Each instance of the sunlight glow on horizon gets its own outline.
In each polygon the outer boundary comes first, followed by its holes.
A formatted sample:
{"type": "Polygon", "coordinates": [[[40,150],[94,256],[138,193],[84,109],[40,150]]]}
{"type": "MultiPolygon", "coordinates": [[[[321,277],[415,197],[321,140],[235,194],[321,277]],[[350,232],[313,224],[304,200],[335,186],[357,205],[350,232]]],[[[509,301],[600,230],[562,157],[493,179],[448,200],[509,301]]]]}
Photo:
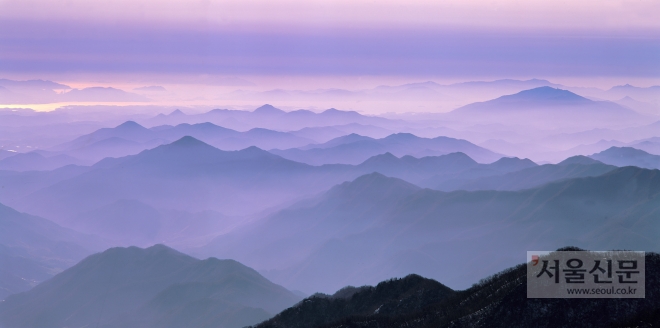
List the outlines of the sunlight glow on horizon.
{"type": "Polygon", "coordinates": [[[341,88],[349,90],[430,80],[442,83],[482,80],[539,78],[557,81],[578,81],[563,84],[605,88],[620,84],[654,85],[660,82],[660,2],[647,0],[525,1],[504,0],[430,1],[369,1],[289,0],[285,1],[175,0],[153,1],[108,0],[96,1],[69,0],[0,0],[0,77],[18,80],[43,79],[73,83],[72,87],[153,84],[195,85],[213,90],[223,78],[237,77],[256,83],[251,89],[341,88]]]}

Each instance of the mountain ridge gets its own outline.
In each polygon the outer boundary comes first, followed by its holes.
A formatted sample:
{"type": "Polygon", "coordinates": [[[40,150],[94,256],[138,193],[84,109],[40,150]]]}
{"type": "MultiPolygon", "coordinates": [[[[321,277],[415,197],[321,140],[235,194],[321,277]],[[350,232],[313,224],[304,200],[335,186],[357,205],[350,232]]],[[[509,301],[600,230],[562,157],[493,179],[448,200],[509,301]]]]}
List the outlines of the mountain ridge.
{"type": "MultiPolygon", "coordinates": [[[[213,259],[199,260],[162,245],[156,245],[145,249],[134,247],[122,248],[116,247],[90,256],[46,282],[25,293],[13,295],[0,305],[0,318],[6,326],[41,327],[44,323],[60,325],[81,326],[95,324],[107,327],[142,327],[140,314],[158,314],[147,322],[151,327],[159,318],[173,315],[167,311],[158,311],[153,302],[165,305],[163,297],[172,298],[162,293],[177,295],[177,288],[187,288],[192,291],[201,283],[212,289],[213,293],[201,295],[196,293],[179,295],[182,307],[202,301],[211,302],[221,311],[229,304],[234,308],[249,310],[265,307],[272,312],[281,310],[299,300],[296,296],[282,287],[269,282],[255,271],[235,261],[213,259]],[[68,296],[62,298],[63,293],[68,296]]],[[[176,321],[195,322],[196,318],[190,316],[185,312],[173,313],[176,321]]],[[[230,318],[235,315],[230,311],[222,314],[230,318]]],[[[237,317],[244,325],[250,323],[237,317]]],[[[257,316],[252,321],[265,319],[257,316]]]]}

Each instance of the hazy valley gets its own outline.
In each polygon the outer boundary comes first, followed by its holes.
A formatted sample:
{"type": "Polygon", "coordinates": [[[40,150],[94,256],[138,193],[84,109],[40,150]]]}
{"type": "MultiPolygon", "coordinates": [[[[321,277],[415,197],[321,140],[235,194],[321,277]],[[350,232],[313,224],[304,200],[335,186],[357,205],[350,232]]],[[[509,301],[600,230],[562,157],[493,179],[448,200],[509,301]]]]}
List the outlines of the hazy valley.
{"type": "MultiPolygon", "coordinates": [[[[66,98],[141,102],[145,105],[107,106],[67,106],[48,112],[20,109],[0,109],[0,299],[0,327],[303,327],[340,327],[344,322],[367,327],[402,327],[412,320],[420,327],[458,326],[524,326],[547,319],[569,305],[540,299],[524,303],[524,281],[519,278],[526,249],[554,250],[568,246],[594,250],[627,249],[660,252],[660,144],[657,88],[616,87],[608,90],[567,87],[542,80],[504,80],[443,85],[430,82],[354,91],[328,90],[323,91],[239,92],[223,96],[275,103],[288,97],[311,102],[351,98],[403,101],[412,97],[434,100],[452,94],[458,98],[477,93],[484,98],[446,113],[409,113],[368,115],[346,110],[283,110],[271,105],[255,106],[252,110],[175,108],[148,104],[164,90],[75,89],[56,82],[0,80],[0,96],[20,104],[27,97],[46,103],[66,98]],[[511,316],[508,306],[529,314],[544,306],[548,311],[519,319],[511,316]],[[475,294],[492,297],[477,301],[475,294]]],[[[592,315],[568,315],[555,321],[560,325],[614,311],[616,324],[638,323],[658,315],[658,288],[652,287],[634,309],[620,307],[616,301],[576,301],[574,305],[594,308],[592,315]]],[[[647,287],[657,283],[657,253],[647,253],[647,287]]]]}

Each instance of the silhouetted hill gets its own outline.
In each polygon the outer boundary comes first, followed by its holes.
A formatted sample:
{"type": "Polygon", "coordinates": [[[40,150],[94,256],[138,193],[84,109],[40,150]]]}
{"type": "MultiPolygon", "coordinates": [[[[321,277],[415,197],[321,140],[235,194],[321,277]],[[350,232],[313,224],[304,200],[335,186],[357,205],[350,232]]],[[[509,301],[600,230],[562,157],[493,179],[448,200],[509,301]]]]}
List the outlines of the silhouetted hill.
{"type": "Polygon", "coordinates": [[[148,129],[132,121],[128,121],[114,128],[103,128],[89,134],[81,136],[69,142],[56,146],[54,150],[75,156],[96,161],[106,157],[118,157],[136,154],[140,151],[153,148],[159,145],[173,142],[185,136],[191,136],[224,150],[236,150],[254,146],[266,149],[297,147],[313,143],[313,140],[287,133],[257,128],[244,132],[240,132],[222,127],[208,122],[190,125],[186,123],[173,126],[160,126],[148,129]]]}
{"type": "Polygon", "coordinates": [[[573,156],[566,159],[557,164],[560,165],[566,165],[577,164],[584,165],[601,164],[602,162],[596,160],[586,156],[580,155],[576,155],[578,156],[573,156]]]}
{"type": "Polygon", "coordinates": [[[508,124],[522,122],[527,125],[551,127],[558,126],[574,126],[579,124],[583,128],[589,126],[600,127],[625,123],[642,123],[644,117],[636,112],[613,102],[605,101],[593,101],[569,91],[545,86],[519,92],[515,94],[502,96],[492,100],[470,104],[459,108],[447,114],[448,118],[465,120],[472,122],[486,122],[490,124],[497,122],[508,124]]]}
{"type": "Polygon", "coordinates": [[[627,96],[615,101],[619,104],[643,114],[650,115],[660,115],[660,105],[652,103],[639,101],[630,97],[631,96],[627,96]]]}
{"type": "Polygon", "coordinates": [[[596,154],[591,155],[590,158],[600,161],[607,164],[618,166],[635,166],[644,168],[655,169],[660,168],[660,155],[653,155],[641,150],[630,147],[611,147],[611,148],[596,154]]]}
{"type": "Polygon", "coordinates": [[[115,248],[93,255],[27,292],[13,295],[0,305],[0,321],[4,327],[36,327],[53,326],[84,327],[92,325],[106,327],[204,327],[210,324],[222,324],[226,327],[240,327],[266,319],[272,313],[279,311],[295,303],[299,298],[280,286],[273,284],[253,270],[235,261],[214,259],[198,260],[162,245],[156,245],[145,249],[135,247],[115,248]]]}
{"type": "Polygon", "coordinates": [[[382,138],[392,134],[392,131],[379,127],[371,125],[365,125],[354,123],[349,124],[318,127],[309,127],[289,132],[292,134],[314,140],[319,143],[323,143],[339,137],[351,134],[355,134],[367,137],[376,138],[382,138]]]}
{"type": "Polygon", "coordinates": [[[480,281],[468,289],[455,292],[432,280],[413,297],[398,294],[400,285],[405,284],[406,280],[425,280],[421,277],[411,276],[398,280],[387,280],[373,287],[360,290],[345,298],[314,296],[307,298],[295,306],[256,326],[260,328],[316,328],[363,327],[367,328],[486,327],[637,327],[653,327],[660,317],[660,257],[657,253],[646,253],[646,299],[527,299],[526,280],[526,268],[524,264],[512,267],[480,281]],[[382,304],[382,308],[372,309],[377,304],[382,304]],[[434,293],[436,297],[423,297],[434,293]],[[405,307],[413,301],[415,306],[405,307]],[[380,290],[380,294],[373,291],[380,290]],[[393,308],[386,307],[393,304],[393,308]]]}
{"type": "Polygon", "coordinates": [[[659,103],[660,99],[660,86],[638,87],[629,84],[623,85],[615,86],[606,91],[607,95],[615,98],[616,99],[621,98],[627,96],[644,101],[652,103],[659,103]]]}
{"type": "Polygon", "coordinates": [[[655,232],[658,227],[657,212],[660,208],[660,171],[629,167],[613,169],[599,176],[567,179],[520,191],[468,191],[443,192],[426,189],[416,190],[389,182],[391,178],[370,174],[366,180],[374,189],[354,189],[334,188],[324,195],[296,204],[244,229],[220,236],[198,251],[202,254],[216,254],[237,259],[261,270],[270,279],[291,288],[306,292],[335,290],[349,284],[369,284],[389,277],[417,273],[441,281],[453,288],[465,288],[471,281],[514,264],[520,249],[552,249],[568,244],[594,249],[631,249],[652,251],[660,248],[655,232]],[[452,271],[444,270],[448,264],[458,269],[452,271]]]}
{"type": "Polygon", "coordinates": [[[18,212],[0,203],[0,300],[11,294],[25,291],[37,284],[50,278],[55,274],[71,266],[84,257],[106,245],[95,237],[94,237],[61,227],[54,223],[42,218],[18,212]]]}
{"type": "MultiPolygon", "coordinates": [[[[450,155],[417,159],[409,156],[383,163],[378,157],[358,166],[340,165],[311,166],[285,159],[279,156],[254,147],[236,151],[223,151],[192,137],[186,136],[172,143],[143,151],[138,154],[119,158],[106,158],[93,165],[90,171],[43,188],[12,203],[19,209],[29,209],[34,213],[64,224],[81,213],[95,210],[123,199],[139,201],[157,209],[167,208],[192,212],[212,210],[228,215],[253,213],[326,190],[334,185],[368,173],[379,172],[415,182],[442,173],[450,174],[471,164],[481,166],[465,155],[450,155]]],[[[268,137],[271,131],[255,130],[248,133],[263,133],[268,137]]],[[[392,139],[422,139],[412,136],[404,136],[392,139]]],[[[468,142],[453,139],[449,142],[461,145],[468,142]]]]}
{"type": "Polygon", "coordinates": [[[415,275],[410,275],[403,278],[384,281],[374,287],[366,286],[358,288],[352,287],[345,287],[332,295],[316,294],[304,300],[267,321],[256,327],[294,327],[298,328],[317,327],[344,320],[357,317],[398,317],[420,312],[430,304],[438,303],[454,295],[454,291],[438,282],[415,275]]]}
{"type": "Polygon", "coordinates": [[[398,158],[390,153],[374,156],[355,167],[363,172],[379,172],[385,175],[402,179],[423,186],[435,185],[429,181],[438,183],[459,177],[467,179],[493,175],[498,175],[519,170],[537,165],[528,159],[504,158],[490,164],[479,164],[465,154],[459,152],[438,156],[430,156],[419,158],[408,156],[398,158]]]}
{"type": "MultiPolygon", "coordinates": [[[[307,110],[296,110],[287,112],[267,104],[252,111],[241,110],[215,109],[205,113],[188,115],[183,117],[157,116],[147,121],[151,125],[161,125],[165,124],[174,125],[184,123],[192,124],[205,122],[209,122],[233,129],[246,130],[257,127],[282,131],[289,131],[310,128],[352,124],[373,125],[383,127],[400,125],[400,122],[379,117],[362,115],[353,111],[344,111],[331,108],[322,112],[318,113],[307,110]]],[[[273,99],[282,95],[287,96],[285,92],[279,91],[269,91],[267,99],[273,99]]]]}
{"type": "Polygon", "coordinates": [[[154,207],[192,211],[215,210],[225,214],[253,213],[295,198],[319,192],[339,182],[354,178],[358,174],[346,169],[320,168],[294,162],[254,147],[247,148],[239,151],[222,151],[191,137],[184,137],[175,142],[144,151],[138,154],[120,158],[107,158],[94,165],[90,171],[42,189],[27,197],[23,197],[18,203],[36,214],[42,213],[58,222],[71,218],[74,214],[89,211],[123,199],[133,199],[154,207]]]}
{"type": "Polygon", "coordinates": [[[81,136],[71,141],[53,148],[56,150],[73,150],[88,146],[95,143],[111,138],[118,138],[139,143],[143,143],[157,138],[150,130],[133,121],[127,121],[113,128],[103,128],[86,135],[81,136]]]}
{"type": "Polygon", "coordinates": [[[377,223],[388,211],[392,211],[399,200],[418,191],[419,187],[398,179],[387,177],[379,173],[372,173],[360,177],[350,182],[345,182],[332,188],[321,196],[310,203],[305,201],[292,207],[269,216],[254,226],[248,226],[233,233],[217,238],[198,252],[205,254],[211,254],[218,250],[223,250],[223,256],[249,259],[250,263],[266,266],[285,267],[303,259],[327,240],[363,231],[377,223]]]}
{"type": "Polygon", "coordinates": [[[381,139],[375,139],[353,135],[337,138],[320,145],[310,145],[304,148],[296,148],[284,150],[271,150],[273,153],[292,160],[313,165],[332,164],[358,164],[373,156],[389,152],[397,156],[413,155],[420,158],[419,154],[438,156],[456,152],[465,153],[476,161],[489,163],[497,160],[502,156],[464,140],[445,137],[439,137],[431,139],[418,137],[407,133],[397,133],[381,139]]]}
{"type": "Polygon", "coordinates": [[[322,149],[331,148],[340,145],[359,141],[374,140],[374,138],[364,136],[354,133],[349,134],[341,136],[333,139],[321,144],[312,144],[302,147],[298,148],[302,150],[315,149],[322,149]]]}
{"type": "Polygon", "coordinates": [[[538,166],[537,164],[528,159],[520,159],[516,157],[510,158],[504,157],[490,164],[485,164],[471,163],[464,161],[455,165],[453,170],[437,170],[438,173],[428,174],[423,178],[413,181],[421,186],[441,190],[454,190],[466,182],[485,177],[498,176],[512,172],[519,171],[528,168],[532,168],[538,166]]]}
{"type": "Polygon", "coordinates": [[[267,104],[257,108],[253,111],[254,114],[259,115],[275,116],[284,114],[287,113],[271,105],[267,104]]]}
{"type": "MultiPolygon", "coordinates": [[[[580,106],[595,103],[595,102],[569,91],[551,87],[545,86],[522,91],[512,95],[506,95],[489,101],[467,105],[455,110],[455,112],[479,112],[489,110],[529,110],[535,108],[573,106],[580,106]]],[[[623,112],[627,109],[617,105],[623,112]]]]}
{"type": "MultiPolygon", "coordinates": [[[[442,181],[433,186],[434,189],[446,191],[459,190],[519,190],[537,187],[547,183],[574,178],[598,176],[608,172],[616,168],[615,166],[607,165],[595,160],[582,156],[574,156],[556,165],[548,164],[526,168],[507,173],[482,177],[472,178],[467,178],[465,174],[461,174],[458,178],[442,181]]],[[[424,181],[424,185],[429,185],[434,178],[424,181]]]]}

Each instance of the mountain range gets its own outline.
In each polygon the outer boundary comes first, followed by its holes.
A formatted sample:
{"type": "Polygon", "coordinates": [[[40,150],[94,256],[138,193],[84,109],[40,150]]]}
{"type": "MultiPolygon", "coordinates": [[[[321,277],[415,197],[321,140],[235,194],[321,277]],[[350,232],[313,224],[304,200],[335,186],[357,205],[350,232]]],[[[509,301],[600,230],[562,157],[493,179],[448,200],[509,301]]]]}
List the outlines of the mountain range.
{"type": "Polygon", "coordinates": [[[139,154],[118,158],[107,158],[94,165],[91,170],[39,190],[23,198],[15,203],[30,209],[31,213],[41,213],[58,221],[65,217],[70,219],[72,214],[80,213],[111,204],[122,199],[137,200],[154,207],[195,212],[203,210],[218,210],[226,214],[243,213],[262,210],[293,198],[320,191],[335,183],[337,175],[326,177],[316,173],[322,170],[331,171],[331,168],[317,168],[287,160],[254,147],[238,151],[222,151],[191,137],[184,137],[175,142],[144,151],[139,154]]]}
{"type": "MultiPolygon", "coordinates": [[[[90,167],[69,166],[54,171],[38,172],[20,172],[0,171],[0,182],[12,192],[0,193],[0,200],[18,209],[48,218],[64,226],[87,233],[99,235],[120,245],[146,245],[163,242],[185,248],[200,244],[240,224],[244,215],[265,215],[365,174],[376,172],[421,186],[443,190],[517,190],[541,186],[546,183],[563,179],[599,175],[615,168],[587,159],[573,159],[559,165],[538,165],[527,159],[503,158],[490,164],[480,164],[462,153],[417,158],[410,156],[397,157],[390,153],[374,156],[357,165],[331,165],[313,166],[292,161],[253,147],[238,151],[222,151],[191,137],[185,137],[175,142],[126,157],[105,159],[90,167]]],[[[346,138],[365,138],[354,135],[346,138]]]]}
{"type": "Polygon", "coordinates": [[[281,131],[292,131],[306,128],[317,127],[338,126],[350,124],[372,125],[384,128],[400,126],[405,123],[380,117],[363,115],[353,111],[345,111],[332,108],[319,113],[303,109],[286,112],[271,105],[266,104],[252,111],[221,109],[214,109],[205,113],[187,115],[181,112],[174,112],[168,115],[160,114],[142,123],[150,126],[167,125],[186,123],[192,124],[206,122],[237,130],[248,130],[256,127],[281,131]]]}
{"type": "Polygon", "coordinates": [[[652,169],[660,169],[660,155],[653,155],[646,152],[645,151],[630,147],[611,147],[611,148],[590,156],[592,158],[608,164],[619,166],[634,166],[652,169]]]}
{"type": "Polygon", "coordinates": [[[116,127],[100,129],[90,134],[81,136],[69,142],[56,146],[51,150],[63,152],[71,156],[95,162],[106,157],[119,157],[136,154],[143,150],[153,148],[159,145],[173,142],[185,136],[191,136],[225,150],[237,150],[254,146],[267,149],[279,147],[296,147],[314,143],[313,140],[287,133],[258,128],[252,129],[246,132],[240,132],[218,126],[211,123],[187,124],[180,124],[176,126],[160,126],[148,129],[132,121],[128,121],[116,127]]]}
{"type": "Polygon", "coordinates": [[[476,171],[482,174],[477,175],[472,171],[464,171],[456,175],[449,179],[445,176],[434,176],[421,182],[420,185],[443,191],[464,190],[472,191],[477,190],[511,190],[511,191],[534,188],[545,184],[551,182],[559,181],[565,179],[585,177],[598,176],[608,172],[616,168],[616,166],[608,165],[584,156],[574,156],[563,161],[557,164],[547,164],[522,168],[511,172],[498,172],[499,174],[491,172],[476,171]]]}
{"type": "Polygon", "coordinates": [[[54,223],[42,218],[19,212],[0,203],[0,299],[5,299],[8,295],[25,291],[50,278],[55,274],[73,265],[86,256],[107,246],[107,243],[95,237],[64,228],[54,223]]]}
{"type": "MultiPolygon", "coordinates": [[[[660,320],[660,284],[660,256],[656,253],[647,253],[645,258],[646,270],[646,297],[642,299],[541,299],[527,298],[525,264],[514,266],[481,280],[465,290],[455,291],[433,280],[414,275],[383,281],[376,286],[346,287],[332,295],[316,294],[260,324],[255,328],[316,328],[363,327],[367,328],[386,327],[400,328],[407,327],[515,327],[651,327],[660,320]]],[[[573,247],[566,247],[559,250],[581,250],[573,247]]]]}
{"type": "MultiPolygon", "coordinates": [[[[183,137],[177,141],[132,155],[118,158],[107,158],[86,169],[64,168],[55,171],[67,174],[66,178],[58,178],[56,172],[51,173],[52,183],[26,190],[23,196],[9,195],[3,200],[13,206],[46,217],[66,226],[79,214],[105,207],[122,200],[135,200],[157,209],[176,210],[192,212],[211,210],[227,215],[243,215],[257,212],[321,192],[336,184],[353,179],[363,174],[379,171],[416,182],[447,171],[465,169],[450,163],[460,159],[466,166],[479,167],[477,163],[465,155],[450,155],[417,159],[410,157],[396,158],[391,155],[365,162],[359,165],[332,165],[314,166],[289,160],[254,147],[236,151],[222,151],[192,137],[183,137]]],[[[414,142],[444,144],[454,147],[481,150],[477,147],[464,141],[449,139],[427,140],[408,135],[396,135],[388,139],[391,144],[398,145],[410,138],[414,142]]],[[[7,174],[8,183],[18,183],[17,174],[7,174]]],[[[149,134],[150,130],[137,127],[129,130],[149,134]]],[[[513,160],[510,168],[499,168],[509,172],[518,168],[513,160]]]]}
{"type": "Polygon", "coordinates": [[[271,150],[271,152],[288,159],[312,165],[333,164],[360,164],[370,157],[388,152],[396,156],[410,155],[416,157],[435,156],[458,152],[463,152],[478,162],[487,163],[493,162],[504,156],[495,153],[464,140],[445,137],[430,138],[421,138],[409,133],[397,133],[384,138],[378,139],[352,134],[336,138],[322,144],[284,150],[271,150]]]}
{"type": "Polygon", "coordinates": [[[290,288],[306,292],[335,290],[347,284],[369,284],[389,277],[417,273],[439,280],[454,288],[465,288],[472,281],[516,263],[516,253],[521,249],[553,249],[560,245],[570,244],[597,249],[625,248],[652,251],[660,247],[654,234],[657,229],[656,213],[660,194],[660,171],[623,166],[598,176],[567,179],[520,191],[465,191],[443,192],[420,188],[404,181],[374,173],[337,186],[326,193],[280,211],[250,225],[218,237],[206,246],[190,252],[235,258],[260,270],[270,279],[290,288]],[[453,270],[446,270],[447,265],[451,265],[453,270]]]}
{"type": "Polygon", "coordinates": [[[566,90],[544,86],[528,90],[521,91],[515,94],[502,96],[489,101],[473,103],[459,108],[447,114],[447,118],[469,122],[505,123],[522,122],[534,126],[541,126],[545,128],[574,126],[578,125],[583,128],[592,127],[616,126],[625,127],[645,122],[644,116],[628,108],[609,101],[597,101],[591,100],[566,90]]]}
{"type": "Polygon", "coordinates": [[[253,270],[233,260],[220,260],[213,258],[199,260],[162,245],[157,245],[144,249],[135,247],[110,249],[90,256],[74,266],[26,292],[13,295],[0,304],[0,323],[4,327],[51,327],[55,326],[78,327],[218,327],[237,328],[262,321],[297,302],[300,298],[284,288],[272,283],[253,270]]]}

